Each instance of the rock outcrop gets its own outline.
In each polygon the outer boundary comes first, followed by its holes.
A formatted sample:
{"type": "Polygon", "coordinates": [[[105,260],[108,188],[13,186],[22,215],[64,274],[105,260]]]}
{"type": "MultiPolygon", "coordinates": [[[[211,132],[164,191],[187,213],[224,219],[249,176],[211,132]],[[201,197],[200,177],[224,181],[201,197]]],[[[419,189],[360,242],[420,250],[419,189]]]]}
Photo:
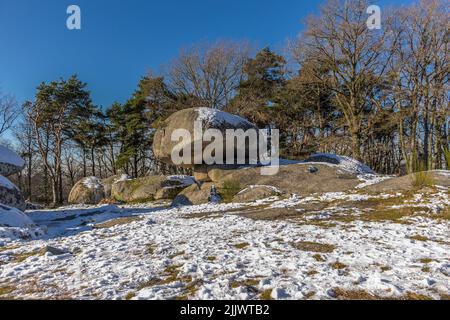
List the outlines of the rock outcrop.
{"type": "Polygon", "coordinates": [[[105,192],[104,187],[100,179],[93,177],[87,177],[77,182],[72,189],[69,195],[68,202],[71,204],[91,204],[93,205],[97,204],[105,198],[105,192]]]}
{"type": "MultiPolygon", "coordinates": [[[[298,163],[296,164],[282,165],[276,175],[270,176],[264,176],[260,174],[260,167],[255,167],[232,169],[227,169],[223,167],[209,167],[207,172],[211,182],[204,183],[199,187],[194,185],[182,191],[178,196],[184,198],[184,203],[199,204],[207,203],[211,186],[215,184],[220,195],[223,191],[223,187],[225,183],[236,185],[240,188],[233,197],[233,202],[248,202],[257,200],[280,194],[297,194],[301,196],[307,196],[315,193],[336,192],[343,192],[354,188],[362,182],[358,178],[358,174],[353,171],[349,171],[340,165],[336,165],[325,163],[314,163],[314,170],[311,170],[311,163],[298,163]]],[[[173,204],[176,205],[180,199],[176,199],[173,204]]]]}

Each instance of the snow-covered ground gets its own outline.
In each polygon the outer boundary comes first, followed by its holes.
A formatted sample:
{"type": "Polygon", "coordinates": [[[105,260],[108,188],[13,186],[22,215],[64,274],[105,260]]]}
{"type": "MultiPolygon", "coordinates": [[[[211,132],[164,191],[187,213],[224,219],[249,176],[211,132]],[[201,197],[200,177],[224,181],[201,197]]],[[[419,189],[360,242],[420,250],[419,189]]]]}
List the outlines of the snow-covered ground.
{"type": "Polygon", "coordinates": [[[254,299],[271,297],[278,299],[331,299],[336,297],[338,290],[366,293],[386,298],[403,297],[412,294],[438,299],[450,296],[450,262],[449,221],[436,217],[450,205],[447,188],[440,188],[429,194],[417,194],[412,198],[391,206],[393,210],[414,206],[424,208],[425,212],[402,218],[397,221],[364,219],[359,217],[370,214],[373,209],[347,205],[357,202],[393,198],[399,195],[367,195],[359,193],[332,193],[303,198],[292,196],[286,199],[272,198],[248,204],[213,204],[176,208],[151,205],[117,206],[79,206],[47,211],[34,211],[26,213],[46,234],[35,234],[35,240],[20,240],[17,235],[0,234],[0,291],[0,297],[31,298],[128,299],[254,299]],[[249,219],[245,213],[293,210],[288,218],[261,220],[249,219]],[[300,206],[322,203],[325,209],[309,211],[300,206]]]}

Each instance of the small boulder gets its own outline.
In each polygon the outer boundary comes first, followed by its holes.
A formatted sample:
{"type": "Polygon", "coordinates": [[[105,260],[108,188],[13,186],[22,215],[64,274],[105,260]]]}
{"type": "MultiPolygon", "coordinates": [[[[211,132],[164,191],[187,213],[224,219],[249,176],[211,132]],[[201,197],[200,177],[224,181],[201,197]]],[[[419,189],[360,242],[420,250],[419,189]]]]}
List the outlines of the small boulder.
{"type": "Polygon", "coordinates": [[[50,253],[52,255],[60,255],[68,253],[68,250],[56,248],[57,247],[47,246],[44,249],[44,250],[46,253],[50,253]]]}
{"type": "Polygon", "coordinates": [[[255,186],[250,186],[241,191],[233,198],[233,202],[250,202],[265,199],[274,196],[278,196],[282,194],[282,192],[276,188],[271,186],[257,185],[255,186]]]}
{"type": "Polygon", "coordinates": [[[84,178],[75,184],[71,191],[69,195],[68,202],[71,204],[88,204],[95,205],[102,201],[105,197],[104,187],[100,179],[93,177],[84,178]]]}
{"type": "Polygon", "coordinates": [[[0,145],[0,175],[5,176],[7,177],[11,175],[19,172],[23,169],[25,165],[25,161],[14,152],[11,150],[5,147],[0,145]]]}
{"type": "Polygon", "coordinates": [[[186,188],[181,192],[177,195],[172,204],[172,206],[183,205],[192,205],[205,204],[209,202],[210,195],[211,189],[214,185],[213,183],[204,183],[200,186],[196,184],[190,186],[186,188]]]}

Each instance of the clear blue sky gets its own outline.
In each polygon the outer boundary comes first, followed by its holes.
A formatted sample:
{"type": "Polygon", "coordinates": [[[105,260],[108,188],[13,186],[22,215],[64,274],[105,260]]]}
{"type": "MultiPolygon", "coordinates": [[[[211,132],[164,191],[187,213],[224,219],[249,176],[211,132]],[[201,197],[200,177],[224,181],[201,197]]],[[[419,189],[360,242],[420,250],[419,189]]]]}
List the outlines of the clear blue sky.
{"type": "MultiPolygon", "coordinates": [[[[43,81],[47,82],[76,73],[82,81],[87,82],[95,103],[107,108],[113,101],[125,101],[134,90],[140,77],[150,69],[157,71],[177,55],[180,48],[198,42],[222,39],[248,40],[258,47],[269,46],[275,49],[282,48],[288,38],[296,36],[302,28],[302,19],[315,12],[322,1],[279,0],[130,0],[0,0],[0,87],[2,91],[15,95],[19,102],[33,98],[36,86],[43,81]],[[71,4],[80,5],[82,13],[82,31],[69,31],[66,27],[66,9],[71,4]]],[[[371,3],[385,5],[409,1],[405,0],[379,0],[371,3]]]]}

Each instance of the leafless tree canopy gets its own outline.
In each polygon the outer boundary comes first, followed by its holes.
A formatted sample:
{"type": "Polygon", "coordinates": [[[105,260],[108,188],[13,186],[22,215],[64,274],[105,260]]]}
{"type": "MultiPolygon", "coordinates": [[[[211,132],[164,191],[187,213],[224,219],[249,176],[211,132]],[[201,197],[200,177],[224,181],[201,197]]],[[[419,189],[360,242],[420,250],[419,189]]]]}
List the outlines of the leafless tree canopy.
{"type": "Polygon", "coordinates": [[[169,73],[168,77],[173,91],[179,93],[187,95],[192,95],[200,98],[204,101],[205,107],[221,109],[229,102],[242,77],[242,69],[249,53],[249,44],[243,43],[220,41],[213,44],[203,44],[194,46],[188,49],[182,49],[179,56],[169,67],[169,73]]]}
{"type": "Polygon", "coordinates": [[[14,98],[8,95],[3,95],[0,91],[0,137],[8,130],[12,127],[15,121],[19,114],[19,110],[16,102],[14,98]]]}

